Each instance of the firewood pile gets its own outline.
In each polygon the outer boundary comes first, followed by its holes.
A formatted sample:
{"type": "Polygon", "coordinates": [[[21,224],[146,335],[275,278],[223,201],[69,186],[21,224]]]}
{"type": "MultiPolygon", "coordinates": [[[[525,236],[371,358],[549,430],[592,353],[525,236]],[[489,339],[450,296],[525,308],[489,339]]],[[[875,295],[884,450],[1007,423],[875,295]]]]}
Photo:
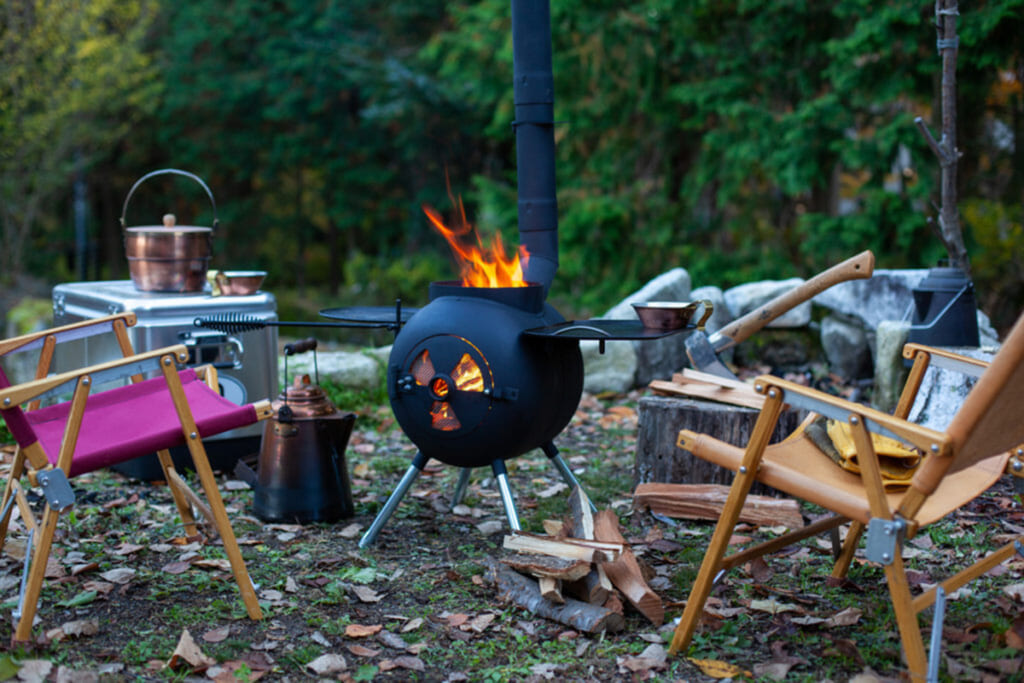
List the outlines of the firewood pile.
{"type": "Polygon", "coordinates": [[[546,535],[516,532],[505,537],[504,546],[506,553],[491,569],[500,597],[538,615],[588,633],[621,631],[624,626],[624,600],[656,625],[661,625],[664,619],[663,601],[648,585],[640,565],[621,532],[617,515],[610,509],[593,512],[590,501],[581,488],[576,487],[570,498],[570,516],[562,521],[545,522],[546,535]]]}

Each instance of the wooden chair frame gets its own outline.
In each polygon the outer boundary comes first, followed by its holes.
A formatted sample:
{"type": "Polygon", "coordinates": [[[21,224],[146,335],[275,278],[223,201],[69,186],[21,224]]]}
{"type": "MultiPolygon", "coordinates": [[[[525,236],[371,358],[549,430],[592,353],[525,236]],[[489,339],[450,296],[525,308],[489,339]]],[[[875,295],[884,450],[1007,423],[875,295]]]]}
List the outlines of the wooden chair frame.
{"type": "Polygon", "coordinates": [[[907,665],[913,678],[926,678],[928,663],[917,615],[935,602],[937,595],[954,591],[1019,552],[1018,537],[927,591],[913,596],[899,550],[901,542],[979,495],[1007,470],[1018,476],[1024,468],[1024,420],[1017,419],[1024,393],[1024,319],[1022,315],[991,364],[919,344],[906,344],[903,357],[914,360],[907,381],[892,415],[768,375],[757,378],[755,387],[766,400],[745,449],[684,429],[679,432],[676,446],[737,472],[724,508],[718,521],[668,652],[675,654],[688,649],[711,591],[721,572],[848,522],[850,527],[832,571],[831,579],[845,577],[866,528],[870,550],[873,532],[895,534],[894,552],[868,553],[883,565],[907,665]],[[728,544],[744,502],[755,480],[833,511],[830,518],[727,556],[728,544]],[[958,371],[980,379],[944,433],[906,421],[929,366],[958,371]],[[820,454],[803,432],[820,415],[845,421],[850,427],[862,468],[860,476],[823,465],[817,470],[800,471],[813,452],[820,454]],[[927,453],[908,488],[897,492],[885,490],[870,433],[884,433],[927,453]],[[767,443],[786,404],[808,410],[811,414],[794,433],[778,444],[767,443]]]}
{"type": "MultiPolygon", "coordinates": [[[[52,464],[39,443],[17,448],[0,504],[0,550],[5,542],[13,506],[15,502],[30,533],[30,546],[26,551],[25,575],[13,641],[28,642],[59,515],[74,502],[69,486],[63,498],[48,495],[41,521],[36,521],[25,496],[21,480],[26,477],[30,486],[51,485],[60,490],[66,484],[88,397],[92,386],[116,380],[142,381],[144,372],[164,378],[207,502],[192,491],[178,473],[167,448],[156,453],[188,538],[200,538],[193,507],[200,511],[220,536],[249,618],[262,619],[262,612],[229,519],[178,372],[179,365],[188,362],[188,351],[183,344],[135,354],[126,329],[137,322],[134,313],[121,313],[0,341],[0,357],[16,352],[40,350],[34,380],[0,389],[0,406],[25,405],[28,410],[38,409],[41,400],[71,391],[71,408],[56,464],[52,464]],[[120,359],[54,375],[49,374],[57,345],[61,342],[112,333],[122,354],[120,359]]],[[[217,392],[217,372],[211,365],[195,369],[206,385],[217,392]]],[[[273,415],[269,400],[252,403],[258,421],[273,415]]]]}

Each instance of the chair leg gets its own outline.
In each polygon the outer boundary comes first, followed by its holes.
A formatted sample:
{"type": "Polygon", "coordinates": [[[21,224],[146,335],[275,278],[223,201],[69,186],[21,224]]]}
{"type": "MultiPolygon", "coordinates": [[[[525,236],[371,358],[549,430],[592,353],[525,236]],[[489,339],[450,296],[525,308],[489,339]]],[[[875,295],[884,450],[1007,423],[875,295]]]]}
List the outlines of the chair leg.
{"type": "Polygon", "coordinates": [[[45,510],[35,549],[32,556],[27,582],[21,600],[21,613],[18,619],[13,641],[17,643],[28,643],[31,638],[31,632],[44,577],[46,566],[60,513],[47,506],[45,510]]]}
{"type": "Polygon", "coordinates": [[[745,500],[754,481],[754,474],[749,472],[737,475],[714,532],[687,601],[681,620],[675,630],[668,655],[674,655],[688,647],[696,630],[706,602],[714,585],[714,580],[722,566],[730,538],[737,522],[745,500]]]}
{"type": "Polygon", "coordinates": [[[841,552],[834,565],[831,575],[831,579],[841,579],[845,578],[851,565],[857,547],[864,530],[864,524],[858,521],[852,521],[843,544],[841,552]]]}
{"type": "Polygon", "coordinates": [[[6,482],[2,500],[0,500],[0,509],[5,511],[0,520],[0,552],[4,548],[10,519],[11,510],[9,504],[15,494],[16,481],[19,482],[24,472],[25,456],[19,447],[16,451],[8,478],[6,482]]]}
{"type": "Polygon", "coordinates": [[[177,473],[169,451],[165,449],[157,452],[159,461],[169,488],[183,523],[186,537],[195,539],[199,534],[191,508],[184,494],[175,484],[172,476],[177,473]]]}
{"type": "Polygon", "coordinates": [[[902,559],[897,552],[894,562],[884,567],[892,604],[900,634],[907,665],[912,679],[926,680],[928,660],[925,652],[924,643],[916,614],[913,609],[911,594],[902,559]]]}
{"type": "Polygon", "coordinates": [[[188,444],[198,476],[206,494],[207,500],[223,542],[224,548],[249,616],[254,620],[261,620],[263,615],[254,588],[224,506],[212,469],[206,456],[205,449],[197,439],[191,439],[188,444]]]}

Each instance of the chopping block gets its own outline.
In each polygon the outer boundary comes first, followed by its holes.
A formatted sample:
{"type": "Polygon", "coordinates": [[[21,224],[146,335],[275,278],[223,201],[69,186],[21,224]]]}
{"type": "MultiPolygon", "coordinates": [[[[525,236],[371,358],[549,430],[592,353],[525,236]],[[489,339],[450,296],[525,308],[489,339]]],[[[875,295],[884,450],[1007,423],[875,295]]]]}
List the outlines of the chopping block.
{"type": "MultiPolygon", "coordinates": [[[[644,483],[709,484],[731,485],[735,473],[697,457],[675,446],[679,430],[684,428],[713,435],[717,438],[737,446],[745,446],[753,430],[759,411],[752,408],[686,397],[664,396],[645,396],[640,399],[638,406],[639,425],[634,467],[634,486],[644,483]]],[[[795,430],[806,415],[802,410],[787,409],[781,414],[770,443],[779,441],[795,430]]],[[[763,495],[773,495],[775,490],[756,482],[751,492],[763,495]]]]}

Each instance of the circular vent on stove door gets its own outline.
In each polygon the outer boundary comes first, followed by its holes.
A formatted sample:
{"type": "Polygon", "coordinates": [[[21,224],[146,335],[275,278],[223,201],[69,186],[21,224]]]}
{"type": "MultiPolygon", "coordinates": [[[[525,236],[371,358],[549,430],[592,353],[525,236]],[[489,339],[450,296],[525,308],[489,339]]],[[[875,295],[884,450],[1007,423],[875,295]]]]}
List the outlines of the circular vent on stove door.
{"type": "Polygon", "coordinates": [[[404,414],[422,429],[426,429],[440,437],[466,434],[481,423],[490,409],[494,382],[491,370],[479,349],[465,338],[457,335],[437,335],[421,341],[410,353],[403,364],[404,374],[399,381],[400,390],[399,394],[404,414]]]}

